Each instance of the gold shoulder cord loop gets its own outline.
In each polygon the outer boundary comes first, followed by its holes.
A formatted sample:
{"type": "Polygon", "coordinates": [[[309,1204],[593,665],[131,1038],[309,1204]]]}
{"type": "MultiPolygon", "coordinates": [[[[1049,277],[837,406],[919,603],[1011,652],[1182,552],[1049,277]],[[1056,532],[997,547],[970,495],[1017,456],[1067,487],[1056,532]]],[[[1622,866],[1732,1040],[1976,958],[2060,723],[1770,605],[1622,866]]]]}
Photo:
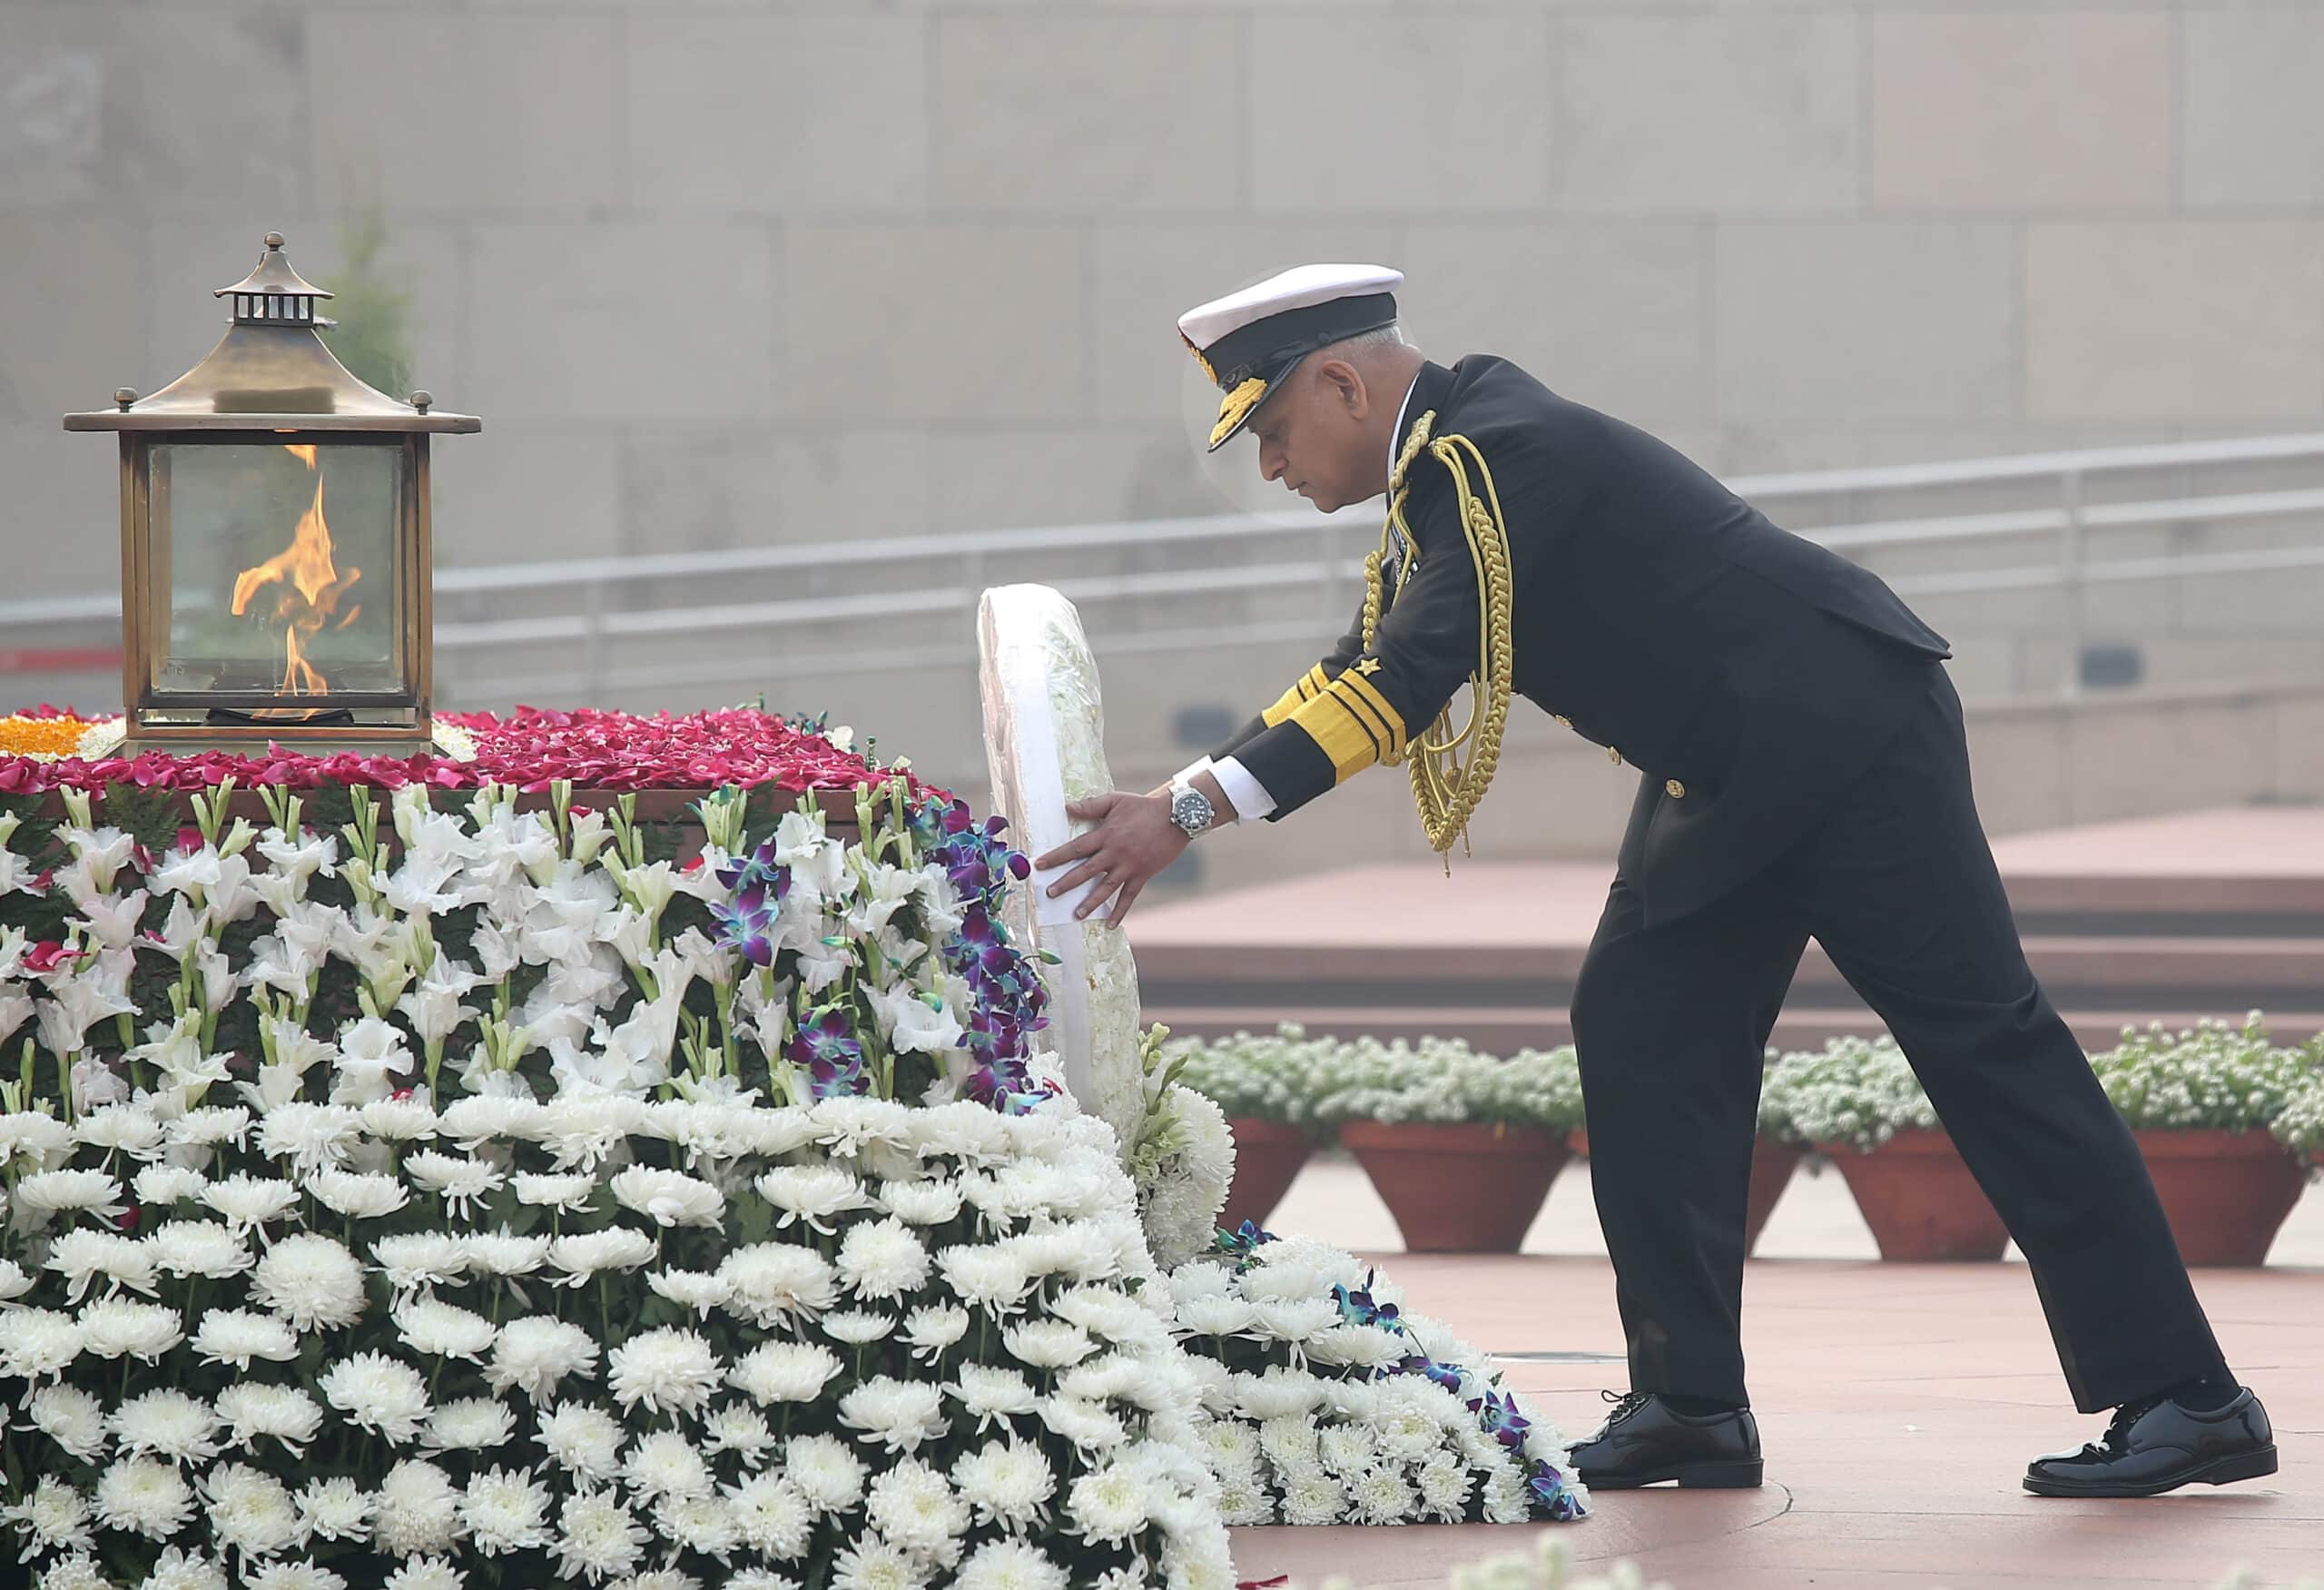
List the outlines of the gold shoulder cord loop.
{"type": "MultiPolygon", "coordinates": [[[[1513,675],[1512,590],[1504,518],[1489,467],[1474,443],[1460,434],[1430,440],[1435,414],[1431,410],[1417,420],[1390,477],[1389,509],[1379,548],[1367,555],[1362,637],[1367,650],[1373,643],[1384,599],[1383,568],[1392,535],[1403,529],[1408,547],[1413,543],[1403,519],[1407,470],[1423,447],[1451,472],[1463,533],[1478,573],[1480,614],[1479,662],[1472,679],[1472,709],[1466,726],[1452,735],[1449,706],[1423,735],[1414,736],[1401,760],[1408,760],[1413,795],[1428,843],[1440,854],[1447,853],[1457,836],[1466,844],[1466,825],[1486,793],[1497,767],[1513,675]],[[1459,752],[1473,736],[1474,744],[1464,765],[1459,752]],[[1471,479],[1471,464],[1483,489],[1481,497],[1471,479]]],[[[1409,578],[1417,550],[1400,568],[1399,588],[1409,578]]]]}

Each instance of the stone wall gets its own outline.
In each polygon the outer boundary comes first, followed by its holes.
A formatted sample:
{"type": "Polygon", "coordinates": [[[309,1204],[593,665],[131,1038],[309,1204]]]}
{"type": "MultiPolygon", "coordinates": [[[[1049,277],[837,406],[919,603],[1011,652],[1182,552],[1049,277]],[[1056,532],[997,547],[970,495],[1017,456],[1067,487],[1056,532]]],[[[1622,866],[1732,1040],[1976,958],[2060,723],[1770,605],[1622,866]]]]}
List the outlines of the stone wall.
{"type": "MultiPolygon", "coordinates": [[[[2324,402],[2324,6],[2024,0],[1747,0],[1645,6],[1620,0],[403,0],[0,1],[0,514],[18,595],[101,589],[115,578],[111,448],[59,431],[56,415],[171,379],[204,351],[222,319],[207,291],[246,272],[271,227],[311,279],[331,283],[339,219],[377,202],[418,302],[418,380],[488,428],[439,445],[439,558],[452,564],[1155,516],[1260,501],[1244,451],[1202,465],[1189,442],[1205,399],[1171,324],[1187,303],[1304,258],[1374,258],[1406,269],[1409,330],[1440,357],[1490,347],[1729,472],[2319,427],[2324,402]]],[[[2208,597],[2221,647],[2261,613],[2254,667],[2308,661],[2314,588],[2272,580],[2208,597]]],[[[852,716],[905,725],[955,690],[838,689],[852,716]]],[[[1147,680],[1122,686],[1125,721],[1162,722],[1178,696],[1147,680]]]]}

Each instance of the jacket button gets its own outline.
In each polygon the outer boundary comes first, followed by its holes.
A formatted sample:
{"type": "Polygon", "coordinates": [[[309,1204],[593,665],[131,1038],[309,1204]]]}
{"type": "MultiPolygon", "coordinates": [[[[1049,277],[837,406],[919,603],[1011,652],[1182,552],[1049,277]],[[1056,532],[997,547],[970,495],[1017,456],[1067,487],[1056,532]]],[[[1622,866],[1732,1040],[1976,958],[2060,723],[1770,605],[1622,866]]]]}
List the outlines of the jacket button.
{"type": "Polygon", "coordinates": [[[1674,778],[1667,781],[1665,787],[1667,793],[1672,799],[1683,799],[1687,792],[1681,781],[1674,778]]]}
{"type": "Polygon", "coordinates": [[[1552,720],[1561,726],[1570,730],[1572,728],[1571,719],[1562,715],[1552,715],[1552,720]]]}
{"type": "Polygon", "coordinates": [[[1621,755],[1618,748],[1609,746],[1607,749],[1610,759],[1615,765],[1620,765],[1622,760],[1621,755]]]}

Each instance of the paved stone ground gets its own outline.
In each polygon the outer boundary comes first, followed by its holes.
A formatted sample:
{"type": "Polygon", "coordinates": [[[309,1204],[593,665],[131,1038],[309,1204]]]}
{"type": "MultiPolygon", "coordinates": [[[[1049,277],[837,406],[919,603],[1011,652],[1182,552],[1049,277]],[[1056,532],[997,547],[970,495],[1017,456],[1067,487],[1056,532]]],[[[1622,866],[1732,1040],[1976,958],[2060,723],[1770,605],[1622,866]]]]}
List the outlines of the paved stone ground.
{"type": "MultiPolygon", "coordinates": [[[[2196,1280],[2234,1365],[2267,1398],[2277,1425],[2284,1471],[2267,1481],[2131,1503],[2041,1500],[2017,1486],[2025,1458],[2096,1436],[2101,1424],[2071,1409],[2027,1276],[2019,1265],[1899,1266],[1879,1263],[1837,1176],[1795,1180],[1761,1246],[1747,1279],[1746,1342],[1768,1459],[1768,1485],[1755,1493],[1610,1493],[1589,1521],[1560,1528],[1582,1561],[1630,1558],[1679,1590],[1977,1590],[1977,1586],[2209,1585],[2240,1565],[2274,1586],[2324,1576],[2324,1197],[2311,1192],[2262,1270],[2201,1270],[2196,1280]]],[[[1520,1257],[1404,1256],[1384,1210],[1353,1164],[1313,1163],[1271,1222],[1377,1254],[1416,1307],[1451,1320],[1571,1435],[1597,1422],[1600,1388],[1623,1383],[1611,1276],[1598,1248],[1584,1165],[1565,1171],[1520,1257]]],[[[1441,1586],[1449,1566],[1523,1545],[1531,1527],[1238,1530],[1236,1559],[1242,1577],[1346,1575],[1364,1586],[1441,1586]]]]}

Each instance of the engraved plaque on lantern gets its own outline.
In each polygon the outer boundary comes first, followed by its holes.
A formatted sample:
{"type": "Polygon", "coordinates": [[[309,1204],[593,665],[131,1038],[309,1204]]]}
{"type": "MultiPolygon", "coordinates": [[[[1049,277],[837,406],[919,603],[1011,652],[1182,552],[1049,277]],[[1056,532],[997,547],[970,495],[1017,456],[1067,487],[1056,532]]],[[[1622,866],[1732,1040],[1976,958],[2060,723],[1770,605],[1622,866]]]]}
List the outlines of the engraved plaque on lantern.
{"type": "Polygon", "coordinates": [[[317,302],[330,296],[297,277],[272,233],[257,271],[216,296],[232,298],[233,320],[222,341],[194,370],[149,399],[116,392],[117,410],[65,416],[65,428],[121,432],[124,724],[131,749],[240,746],[272,739],[301,748],[421,749],[431,736],[429,435],[481,430],[476,417],[434,412],[425,391],[402,403],[371,389],[341,367],[318,337],[317,302]]]}

